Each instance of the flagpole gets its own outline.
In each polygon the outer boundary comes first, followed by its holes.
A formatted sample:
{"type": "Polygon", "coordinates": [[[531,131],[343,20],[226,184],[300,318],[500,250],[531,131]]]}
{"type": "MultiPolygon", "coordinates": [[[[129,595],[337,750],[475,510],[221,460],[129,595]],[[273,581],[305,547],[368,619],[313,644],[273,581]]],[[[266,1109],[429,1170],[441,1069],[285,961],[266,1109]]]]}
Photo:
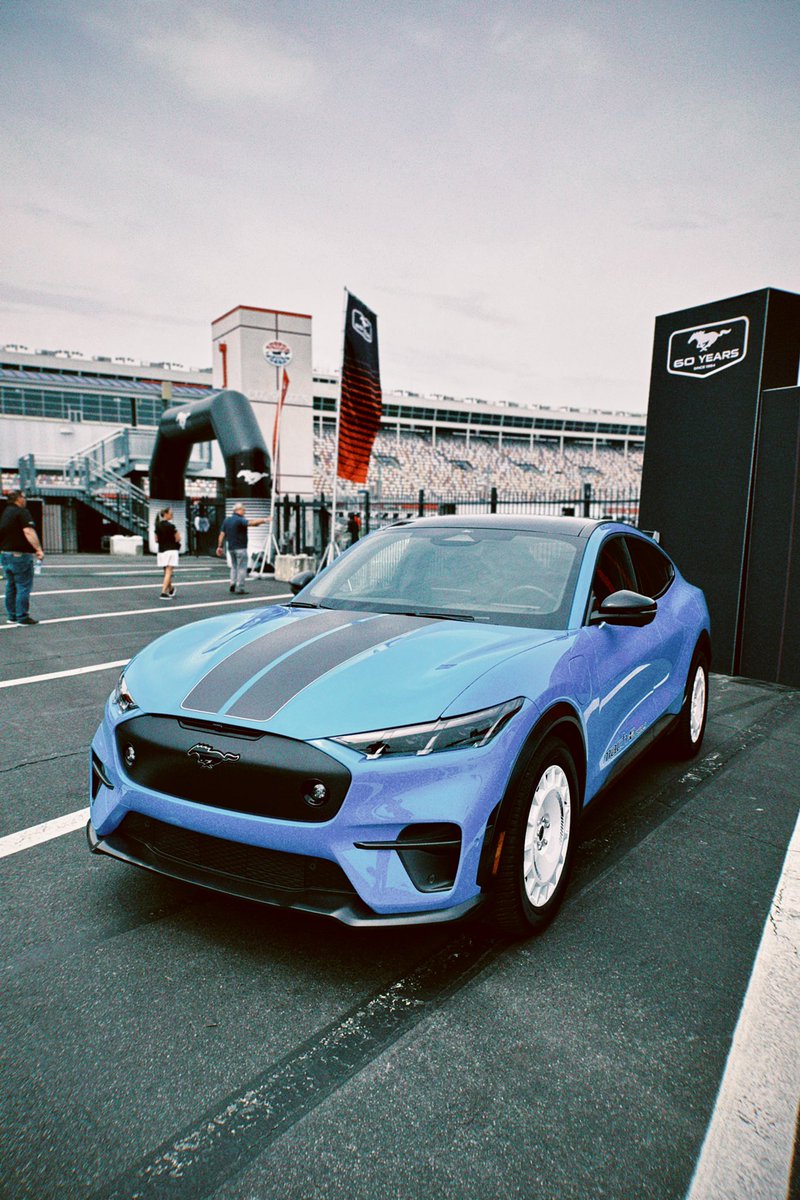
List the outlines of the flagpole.
{"type": "Polygon", "coordinates": [[[262,559],[262,568],[261,573],[262,575],[265,563],[273,564],[274,551],[278,549],[275,534],[275,523],[277,488],[277,472],[275,469],[275,464],[273,461],[273,474],[270,504],[270,525],[269,542],[262,559]]]}
{"type": "MultiPolygon", "coordinates": [[[[338,470],[339,443],[341,415],[341,376],[343,369],[343,365],[340,374],[339,396],[336,409],[337,417],[336,421],[335,444],[333,460],[333,475],[330,532],[330,541],[324,553],[321,566],[326,566],[334,560],[336,553],[335,543],[338,470]]],[[[349,291],[345,286],[342,322],[342,364],[344,360],[344,344],[346,332],[346,320],[349,291]]]]}
{"type": "Polygon", "coordinates": [[[272,459],[269,531],[268,542],[264,549],[258,574],[263,577],[265,566],[273,563],[273,552],[278,552],[279,548],[275,532],[276,526],[276,501],[278,492],[280,439],[280,426],[283,404],[289,383],[288,376],[284,367],[282,373],[286,385],[282,384],[280,369],[276,367],[277,382],[276,387],[276,413],[273,431],[272,459]]]}

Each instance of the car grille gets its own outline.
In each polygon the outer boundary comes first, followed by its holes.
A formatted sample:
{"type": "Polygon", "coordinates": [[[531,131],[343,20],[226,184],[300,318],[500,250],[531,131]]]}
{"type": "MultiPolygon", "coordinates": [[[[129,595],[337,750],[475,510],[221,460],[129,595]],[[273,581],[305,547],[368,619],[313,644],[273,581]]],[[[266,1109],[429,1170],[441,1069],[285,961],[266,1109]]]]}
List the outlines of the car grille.
{"type": "Polygon", "coordinates": [[[291,892],[314,890],[354,894],[354,889],[339,865],[328,860],[274,850],[226,840],[173,825],[136,813],[130,813],[107,840],[112,847],[135,856],[149,858],[135,853],[137,846],[144,845],[158,858],[172,860],[186,867],[228,876],[270,889],[291,892]]]}
{"type": "Polygon", "coordinates": [[[329,820],[340,810],[350,783],[350,772],[334,758],[308,743],[255,730],[160,715],[143,714],[118,724],[115,734],[120,765],[133,784],[177,798],[230,811],[285,820],[316,823],[329,820]]]}

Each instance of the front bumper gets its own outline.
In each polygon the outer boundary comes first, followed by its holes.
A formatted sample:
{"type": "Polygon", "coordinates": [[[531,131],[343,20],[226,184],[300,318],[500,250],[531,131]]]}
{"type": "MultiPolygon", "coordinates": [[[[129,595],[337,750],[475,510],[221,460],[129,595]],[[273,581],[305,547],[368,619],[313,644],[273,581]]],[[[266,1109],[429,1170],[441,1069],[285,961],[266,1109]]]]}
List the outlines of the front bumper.
{"type": "MultiPolygon", "coordinates": [[[[340,879],[330,879],[332,864],[322,860],[306,859],[300,864],[293,863],[278,864],[265,860],[259,861],[259,848],[253,846],[247,867],[224,870],[209,864],[221,859],[223,848],[230,852],[230,843],[201,835],[207,842],[201,849],[202,862],[164,852],[155,829],[150,840],[143,830],[138,838],[126,830],[124,820],[118,831],[100,839],[89,819],[85,829],[90,850],[151,871],[227,894],[272,906],[297,910],[331,917],[350,926],[382,926],[438,923],[458,920],[480,905],[483,898],[480,894],[456,906],[432,911],[401,913],[389,915],[376,913],[365,905],[350,885],[342,887],[340,879]],[[298,882],[294,885],[275,882],[282,876],[287,880],[296,875],[298,882]],[[319,881],[313,879],[314,872],[320,876],[319,881]]],[[[260,851],[264,855],[276,854],[288,860],[300,857],[272,851],[260,851]]]]}
{"type": "MultiPolygon", "coordinates": [[[[124,723],[108,712],[92,743],[91,818],[87,833],[91,850],[176,878],[263,903],[328,915],[350,925],[387,925],[454,921],[476,908],[484,897],[477,879],[489,819],[503,794],[528,726],[521,714],[484,747],[416,757],[383,758],[372,761],[334,743],[319,743],[316,748],[338,758],[351,777],[345,798],[328,820],[312,821],[269,815],[248,799],[249,811],[240,811],[227,796],[224,807],[155,790],[155,780],[134,779],[119,757],[129,743],[119,735],[124,723]]],[[[235,777],[222,768],[218,777],[233,789],[235,777]]],[[[186,771],[199,769],[186,759],[186,771]]]]}

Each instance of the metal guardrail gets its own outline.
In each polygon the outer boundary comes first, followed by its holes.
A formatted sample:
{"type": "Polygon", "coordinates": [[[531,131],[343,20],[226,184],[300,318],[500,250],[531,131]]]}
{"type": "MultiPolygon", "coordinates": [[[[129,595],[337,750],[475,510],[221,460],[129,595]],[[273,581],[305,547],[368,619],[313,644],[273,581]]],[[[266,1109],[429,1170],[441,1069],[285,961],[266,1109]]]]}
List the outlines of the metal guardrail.
{"type": "MultiPolygon", "coordinates": [[[[92,463],[125,476],[132,470],[147,469],[151,460],[158,430],[148,429],[123,428],[112,433],[83,449],[67,461],[78,464],[89,458],[92,463]]],[[[194,445],[188,469],[195,472],[210,468],[212,459],[210,446],[204,449],[194,445]]]]}

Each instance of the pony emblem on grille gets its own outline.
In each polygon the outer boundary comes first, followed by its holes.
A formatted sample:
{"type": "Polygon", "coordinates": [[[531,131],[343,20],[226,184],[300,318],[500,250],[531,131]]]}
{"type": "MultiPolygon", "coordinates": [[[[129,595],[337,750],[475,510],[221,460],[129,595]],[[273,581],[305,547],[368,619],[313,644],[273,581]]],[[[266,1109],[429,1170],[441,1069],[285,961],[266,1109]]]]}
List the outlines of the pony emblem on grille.
{"type": "Polygon", "coordinates": [[[205,743],[197,743],[187,751],[187,756],[194,759],[201,768],[210,769],[224,762],[232,762],[240,760],[240,754],[223,752],[205,743]]]}

